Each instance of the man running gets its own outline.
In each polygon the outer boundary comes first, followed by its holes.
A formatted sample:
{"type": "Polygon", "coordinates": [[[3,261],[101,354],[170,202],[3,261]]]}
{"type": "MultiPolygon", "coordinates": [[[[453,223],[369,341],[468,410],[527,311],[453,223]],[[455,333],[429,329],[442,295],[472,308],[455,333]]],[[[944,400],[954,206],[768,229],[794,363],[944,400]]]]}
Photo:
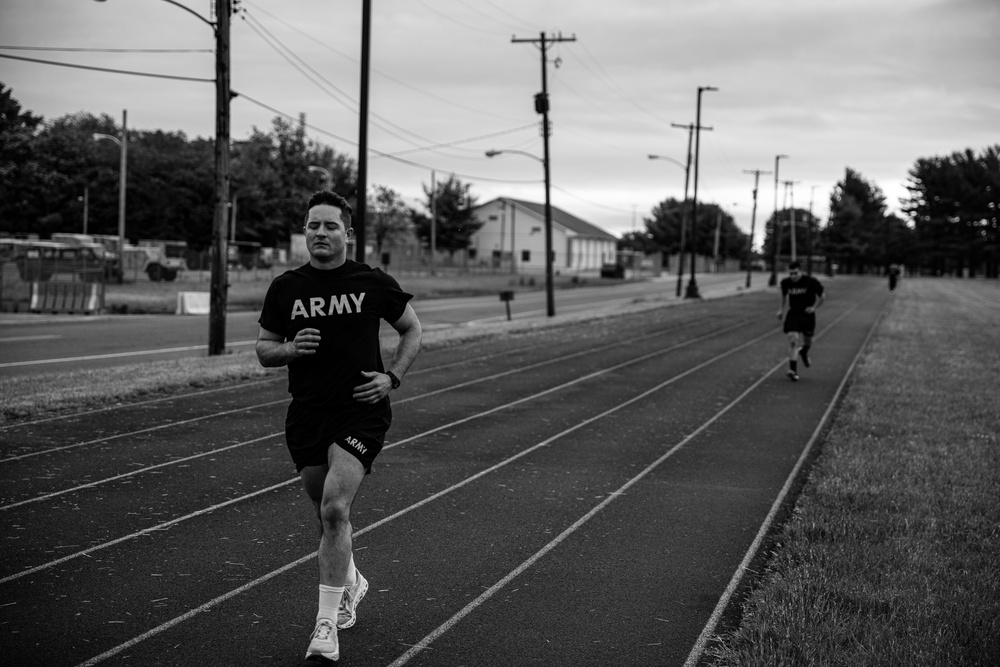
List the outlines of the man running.
{"type": "Polygon", "coordinates": [[[778,319],[784,318],[783,330],[787,335],[789,343],[789,368],[786,374],[793,382],[798,380],[797,357],[801,358],[804,366],[808,368],[811,364],[809,353],[816,322],[815,313],[824,300],[824,289],[821,283],[811,276],[802,275],[799,261],[794,261],[789,264],[788,277],[781,280],[780,285],[782,297],[781,306],[777,314],[778,319]]]}
{"type": "Polygon", "coordinates": [[[266,367],[288,366],[290,402],[285,423],[286,443],[307,495],[314,504],[320,526],[319,565],[319,608],[306,659],[337,661],[340,655],[337,630],[354,626],[357,606],[368,589],[368,581],[357,571],[352,551],[351,507],[360,485],[382,447],[392,418],[388,393],[400,386],[400,381],[419,352],[422,332],[419,321],[409,301],[413,296],[402,291],[395,279],[376,268],[347,259],[347,241],[353,232],[350,223],[352,209],[343,198],[331,191],[316,192],[308,201],[304,232],[310,262],[274,278],[264,299],[256,350],[260,363],[266,367]],[[401,335],[389,366],[383,367],[378,332],[383,318],[401,335]]]}

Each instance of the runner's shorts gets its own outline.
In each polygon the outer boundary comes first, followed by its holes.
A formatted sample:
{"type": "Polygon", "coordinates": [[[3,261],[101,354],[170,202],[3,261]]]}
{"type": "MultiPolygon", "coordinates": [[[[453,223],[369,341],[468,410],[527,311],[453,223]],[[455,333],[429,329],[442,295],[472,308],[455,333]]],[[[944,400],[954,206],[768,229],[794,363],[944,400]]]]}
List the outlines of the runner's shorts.
{"type": "Polygon", "coordinates": [[[789,310],[786,315],[783,329],[784,333],[799,332],[807,336],[814,336],[816,322],[815,313],[808,313],[803,310],[789,310]]]}
{"type": "Polygon", "coordinates": [[[288,408],[285,425],[286,444],[298,472],[307,466],[328,465],[328,447],[335,444],[353,455],[364,465],[366,474],[371,473],[372,463],[383,447],[385,435],[391,422],[391,411],[384,414],[374,413],[345,426],[343,416],[323,410],[311,409],[293,401],[288,408]]]}

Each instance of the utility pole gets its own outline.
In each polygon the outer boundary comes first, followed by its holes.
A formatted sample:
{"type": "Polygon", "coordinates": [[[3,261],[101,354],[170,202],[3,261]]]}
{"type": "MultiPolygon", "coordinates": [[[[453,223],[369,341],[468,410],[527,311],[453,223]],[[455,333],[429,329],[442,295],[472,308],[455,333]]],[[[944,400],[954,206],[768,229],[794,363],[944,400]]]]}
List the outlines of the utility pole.
{"type": "Polygon", "coordinates": [[[431,176],[431,218],[430,231],[431,267],[431,276],[436,275],[436,184],[436,172],[432,169],[431,176]]]}
{"type": "Polygon", "coordinates": [[[772,227],[772,233],[773,253],[771,272],[769,282],[769,286],[773,286],[777,285],[777,268],[781,241],[780,232],[780,226],[778,223],[778,209],[777,204],[779,173],[780,159],[789,159],[788,155],[779,154],[775,156],[774,185],[774,207],[772,227]]]}
{"type": "Polygon", "coordinates": [[[229,155],[230,133],[230,17],[232,0],[219,0],[216,5],[217,11],[215,28],[216,44],[216,135],[214,151],[215,157],[215,217],[212,232],[212,243],[208,355],[219,355],[225,352],[225,335],[228,279],[227,268],[227,244],[229,213],[230,162],[229,155]]]}
{"type": "Polygon", "coordinates": [[[370,59],[371,7],[371,0],[363,0],[362,15],[362,43],[359,110],[359,143],[358,178],[354,227],[355,231],[355,260],[364,263],[366,246],[365,239],[367,188],[368,103],[370,59]]]}
{"type": "MultiPolygon", "coordinates": [[[[687,129],[689,135],[685,173],[684,202],[684,208],[682,212],[680,249],[679,253],[679,258],[678,275],[676,289],[676,295],[679,299],[681,295],[682,281],[684,270],[685,234],[687,226],[687,220],[689,216],[688,193],[688,189],[690,170],[692,159],[692,144],[695,127],[695,123],[690,123],[686,125],[671,123],[671,127],[687,129]]],[[[699,129],[712,131],[710,130],[714,129],[710,126],[703,126],[699,129]]],[[[694,256],[692,250],[692,262],[694,256]]]]}
{"type": "Polygon", "coordinates": [[[800,181],[783,180],[787,192],[790,194],[790,220],[789,224],[791,240],[791,261],[797,261],[796,242],[797,232],[796,227],[794,203],[794,185],[800,181]]]}
{"type": "Polygon", "coordinates": [[[747,255],[747,268],[746,287],[748,290],[751,286],[751,277],[753,258],[752,250],[755,231],[755,219],[757,204],[757,199],[759,180],[760,174],[769,174],[772,172],[759,170],[744,170],[744,173],[751,173],[755,175],[755,180],[753,192],[753,203],[751,223],[751,231],[748,244],[747,255]]]}
{"type": "Polygon", "coordinates": [[[544,168],[545,192],[545,225],[547,316],[551,317],[555,315],[553,283],[552,230],[552,222],[550,196],[549,117],[548,119],[549,105],[547,87],[547,50],[553,43],[568,42],[576,42],[575,36],[566,39],[560,34],[555,37],[547,38],[545,32],[541,31],[539,39],[519,39],[512,36],[512,43],[529,42],[539,44],[541,58],[542,92],[535,96],[535,111],[543,116],[544,168]]]}
{"type": "Polygon", "coordinates": [[[717,91],[719,88],[708,86],[698,86],[697,91],[697,106],[695,128],[695,146],[694,177],[691,238],[691,272],[685,298],[701,298],[697,285],[695,275],[696,254],[695,255],[698,218],[697,214],[698,204],[699,161],[700,145],[700,134],[701,96],[704,91],[717,91]]]}
{"type": "Polygon", "coordinates": [[[812,260],[813,250],[812,237],[813,215],[812,211],[813,209],[814,193],[817,186],[811,186],[811,191],[809,209],[809,218],[807,226],[807,244],[808,248],[807,263],[807,275],[812,275],[812,260]]]}

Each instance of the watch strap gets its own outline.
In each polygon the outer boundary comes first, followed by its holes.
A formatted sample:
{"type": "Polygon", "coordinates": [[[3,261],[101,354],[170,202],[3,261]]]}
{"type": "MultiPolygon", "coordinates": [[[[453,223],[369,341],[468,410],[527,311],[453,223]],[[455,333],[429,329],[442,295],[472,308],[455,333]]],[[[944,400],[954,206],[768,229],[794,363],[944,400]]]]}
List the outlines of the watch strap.
{"type": "Polygon", "coordinates": [[[390,378],[392,385],[392,389],[398,389],[401,383],[400,379],[391,371],[386,371],[386,375],[390,378]]]}

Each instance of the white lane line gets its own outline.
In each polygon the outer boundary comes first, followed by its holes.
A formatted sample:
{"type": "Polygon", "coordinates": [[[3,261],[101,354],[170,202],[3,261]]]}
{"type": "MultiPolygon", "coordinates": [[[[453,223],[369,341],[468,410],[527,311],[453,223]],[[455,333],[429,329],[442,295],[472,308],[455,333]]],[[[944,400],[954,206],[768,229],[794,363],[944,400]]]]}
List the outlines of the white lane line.
{"type": "Polygon", "coordinates": [[[99,550],[113,546],[138,537],[166,529],[171,526],[263,494],[289,485],[301,480],[297,476],[285,481],[236,498],[231,499],[157,525],[140,530],[63,557],[16,573],[0,579],[0,585],[49,568],[50,568],[81,556],[85,556],[99,550]]]}
{"type": "Polygon", "coordinates": [[[36,335],[32,336],[28,336],[12,337],[0,338],[0,343],[19,342],[29,341],[46,340],[61,338],[61,335],[36,335]]]}
{"type": "Polygon", "coordinates": [[[92,482],[34,497],[5,505],[0,506],[0,510],[7,510],[32,503],[51,499],[55,497],[123,479],[164,467],[171,466],[258,442],[284,435],[284,432],[277,432],[251,440],[245,441],[193,455],[164,462],[92,482]]]}
{"type": "MultiPolygon", "coordinates": [[[[60,452],[88,445],[96,444],[122,438],[189,424],[208,419],[271,406],[284,402],[288,399],[282,399],[245,407],[223,411],[179,421],[172,422],[125,433],[117,434],[91,440],[10,457],[4,459],[0,459],[0,463],[20,460],[54,452],[60,452]]],[[[0,506],[0,510],[5,509],[10,506],[0,506]]],[[[40,495],[39,499],[45,497],[40,495]]]]}
{"type": "MultiPolygon", "coordinates": [[[[637,401],[674,382],[759,341],[773,335],[772,329],[754,339],[704,362],[600,414],[570,428],[460,482],[455,484],[356,532],[354,537],[359,537],[381,525],[407,514],[488,474],[599,419],[637,401]]],[[[201,605],[78,665],[78,667],[91,667],[179,624],[289,570],[313,560],[317,555],[315,551],[201,605]]],[[[676,450],[719,417],[721,412],[674,448],[676,450]]]]}
{"type": "MultiPolygon", "coordinates": [[[[7,368],[73,362],[98,360],[173,353],[203,350],[207,350],[207,345],[199,345],[136,351],[61,358],[55,358],[26,361],[0,363],[0,368],[7,368]]],[[[249,341],[226,342],[226,346],[239,346],[256,345],[256,340],[249,341]]]]}

